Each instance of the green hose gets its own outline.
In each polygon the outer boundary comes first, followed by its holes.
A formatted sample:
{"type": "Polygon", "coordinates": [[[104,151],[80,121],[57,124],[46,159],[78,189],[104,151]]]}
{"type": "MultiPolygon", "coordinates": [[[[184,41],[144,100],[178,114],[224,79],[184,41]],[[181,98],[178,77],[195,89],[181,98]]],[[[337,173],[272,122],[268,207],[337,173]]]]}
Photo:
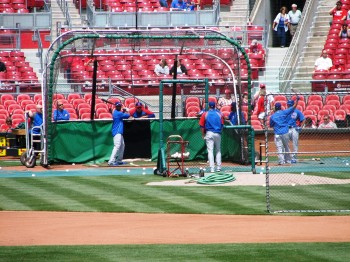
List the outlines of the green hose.
{"type": "Polygon", "coordinates": [[[198,184],[219,184],[228,183],[236,180],[235,176],[233,174],[223,173],[215,173],[199,179],[197,181],[198,184]]]}

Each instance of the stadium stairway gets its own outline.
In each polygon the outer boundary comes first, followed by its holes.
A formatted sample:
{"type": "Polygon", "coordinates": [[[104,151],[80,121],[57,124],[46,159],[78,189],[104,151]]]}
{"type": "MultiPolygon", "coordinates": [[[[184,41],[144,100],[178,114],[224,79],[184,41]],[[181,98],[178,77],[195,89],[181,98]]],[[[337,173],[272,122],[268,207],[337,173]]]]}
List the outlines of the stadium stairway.
{"type": "Polygon", "coordinates": [[[304,48],[301,56],[297,64],[297,68],[292,80],[304,80],[308,82],[295,82],[291,85],[293,89],[303,92],[311,92],[311,86],[310,82],[312,79],[312,74],[314,70],[314,65],[315,61],[320,55],[327,37],[330,27],[329,22],[331,21],[331,17],[329,14],[330,9],[335,6],[336,0],[320,0],[319,4],[315,13],[314,20],[310,29],[307,39],[307,43],[304,48]]]}
{"type": "MultiPolygon", "coordinates": [[[[57,22],[60,22],[62,27],[63,25],[64,27],[66,19],[57,1],[51,1],[52,21],[52,25],[51,36],[54,40],[57,36],[57,22]]],[[[82,21],[81,17],[78,12],[78,11],[73,2],[74,1],[67,1],[68,8],[69,12],[71,25],[75,27],[81,27],[82,25],[82,21]]]]}
{"type": "Polygon", "coordinates": [[[220,26],[235,26],[233,25],[239,26],[246,25],[249,15],[249,0],[235,0],[230,7],[228,11],[227,11],[222,7],[221,6],[220,15],[220,26]]]}
{"type": "Polygon", "coordinates": [[[288,49],[286,48],[282,48],[278,47],[274,48],[270,47],[268,53],[265,70],[262,75],[259,75],[259,83],[265,83],[267,87],[267,90],[274,93],[279,92],[279,70],[283,60],[282,58],[284,57],[288,49]]]}

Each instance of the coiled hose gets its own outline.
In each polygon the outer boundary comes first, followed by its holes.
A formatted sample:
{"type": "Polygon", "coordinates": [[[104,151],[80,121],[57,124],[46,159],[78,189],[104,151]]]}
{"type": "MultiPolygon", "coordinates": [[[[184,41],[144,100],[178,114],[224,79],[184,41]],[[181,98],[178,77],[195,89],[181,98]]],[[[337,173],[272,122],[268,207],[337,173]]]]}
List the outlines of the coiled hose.
{"type": "Polygon", "coordinates": [[[212,174],[205,177],[199,178],[197,181],[198,184],[219,184],[228,183],[236,180],[236,178],[233,174],[223,173],[219,172],[219,173],[212,174]]]}

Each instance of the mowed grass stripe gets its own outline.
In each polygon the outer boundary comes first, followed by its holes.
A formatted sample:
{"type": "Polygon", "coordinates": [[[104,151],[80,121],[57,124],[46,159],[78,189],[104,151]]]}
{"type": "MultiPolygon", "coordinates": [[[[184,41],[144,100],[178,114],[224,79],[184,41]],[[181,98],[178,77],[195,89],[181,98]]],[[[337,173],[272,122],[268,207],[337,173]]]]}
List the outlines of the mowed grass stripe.
{"type": "Polygon", "coordinates": [[[337,190],[331,190],[334,192],[330,192],[327,186],[319,186],[313,189],[313,188],[302,187],[298,188],[298,195],[301,200],[307,201],[308,204],[315,209],[350,209],[350,201],[348,197],[350,190],[347,195],[341,193],[337,190]],[[300,196],[299,194],[300,191],[300,196]]]}
{"type": "Polygon", "coordinates": [[[180,195],[192,200],[197,206],[199,202],[200,203],[205,203],[208,207],[199,211],[202,213],[208,213],[227,214],[227,212],[232,213],[233,211],[232,207],[237,210],[244,213],[250,213],[263,212],[264,208],[264,199],[262,194],[260,204],[256,198],[255,201],[245,198],[248,192],[243,192],[239,190],[241,195],[237,194],[237,193],[233,187],[217,187],[213,186],[209,187],[184,187],[174,186],[172,187],[155,187],[159,192],[159,194],[164,194],[164,191],[166,191],[171,195],[180,195]],[[257,208],[252,207],[259,203],[257,208]]]}
{"type": "MultiPolygon", "coordinates": [[[[66,195],[68,194],[70,198],[75,199],[85,205],[83,211],[88,211],[111,212],[117,210],[121,212],[130,212],[131,210],[123,205],[119,205],[114,199],[113,195],[106,196],[106,194],[104,191],[98,190],[91,186],[86,186],[80,181],[80,177],[76,177],[66,180],[67,177],[59,177],[55,184],[50,181],[48,181],[52,187],[56,186],[55,190],[61,191],[66,195]]],[[[66,203],[71,209],[70,203],[66,203]]]]}
{"type": "Polygon", "coordinates": [[[59,188],[57,185],[57,178],[50,178],[39,178],[31,179],[29,178],[13,179],[6,185],[11,185],[11,188],[19,188],[24,191],[29,190],[39,198],[40,198],[56,205],[60,210],[69,211],[82,211],[86,210],[86,204],[80,200],[85,198],[75,196],[77,192],[70,192],[66,189],[59,188]],[[67,208],[67,203],[69,202],[69,208],[67,208]],[[51,183],[47,182],[51,181],[51,183]]]}
{"type": "MultiPolygon", "coordinates": [[[[161,212],[167,212],[174,213],[172,212],[187,213],[197,213],[196,210],[183,203],[179,203],[178,201],[173,201],[176,196],[172,195],[167,195],[167,197],[156,195],[153,189],[145,185],[140,185],[137,179],[141,177],[133,176],[131,180],[122,176],[116,177],[89,177],[85,180],[89,180],[94,183],[100,182],[105,189],[111,187],[114,189],[116,194],[120,195],[144,204],[148,206],[148,210],[138,211],[139,212],[158,212],[162,210],[161,212]],[[111,179],[116,180],[112,187],[111,182],[112,183],[111,179]]],[[[131,208],[135,208],[132,205],[131,208]]]]}
{"type": "MultiPolygon", "coordinates": [[[[23,185],[18,182],[18,187],[11,186],[11,183],[6,183],[10,186],[1,185],[1,194],[4,194],[11,199],[16,202],[27,207],[27,208],[23,210],[33,210],[44,211],[42,210],[52,211],[61,210],[61,207],[57,205],[55,199],[49,200],[42,196],[37,194],[37,188],[29,185],[23,185]]],[[[1,202],[0,204],[1,208],[3,208],[1,202]]],[[[14,210],[13,208],[10,209],[14,210]]]]}
{"type": "Polygon", "coordinates": [[[0,198],[0,210],[32,210],[28,206],[13,199],[9,197],[2,194],[2,189],[1,187],[0,198]]]}

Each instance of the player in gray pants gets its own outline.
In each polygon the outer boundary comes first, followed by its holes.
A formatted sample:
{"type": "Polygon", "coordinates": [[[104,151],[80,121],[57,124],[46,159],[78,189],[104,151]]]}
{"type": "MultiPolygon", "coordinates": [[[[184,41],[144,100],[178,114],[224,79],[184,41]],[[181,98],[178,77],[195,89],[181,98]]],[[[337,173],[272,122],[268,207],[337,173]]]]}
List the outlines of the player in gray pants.
{"type": "MultiPolygon", "coordinates": [[[[289,141],[292,141],[293,149],[293,153],[291,156],[291,163],[295,163],[297,162],[298,142],[299,138],[299,134],[301,130],[301,126],[303,126],[305,119],[304,114],[303,116],[302,112],[297,109],[295,109],[293,113],[288,117],[289,135],[289,141]],[[299,123],[299,124],[296,123],[300,122],[299,123]]],[[[289,108],[293,106],[295,101],[291,100],[290,99],[287,103],[287,104],[289,108]]]]}

